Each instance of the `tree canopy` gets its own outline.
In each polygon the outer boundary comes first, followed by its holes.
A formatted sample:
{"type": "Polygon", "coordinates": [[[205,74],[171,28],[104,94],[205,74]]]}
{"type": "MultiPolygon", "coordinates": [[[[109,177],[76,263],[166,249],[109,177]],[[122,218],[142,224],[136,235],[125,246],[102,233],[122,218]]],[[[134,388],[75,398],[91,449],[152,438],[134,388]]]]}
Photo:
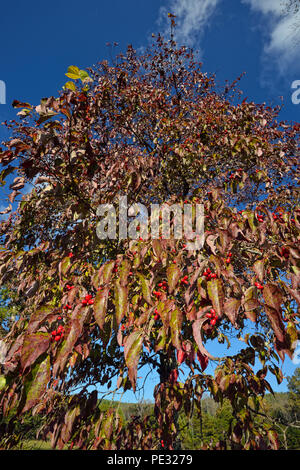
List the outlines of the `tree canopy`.
{"type": "MultiPolygon", "coordinates": [[[[292,357],[299,335],[299,304],[300,262],[299,239],[300,217],[298,185],[299,179],[299,124],[279,121],[280,108],[243,100],[237,87],[239,79],[220,88],[214,77],[203,72],[192,51],[158,35],[150,48],[139,54],[130,46],[110,64],[104,61],[86,71],[72,65],[67,72],[69,80],[56,97],[43,98],[38,106],[14,100],[13,107],[19,108],[18,119],[7,124],[12,137],[1,145],[1,184],[14,173],[6,219],[1,224],[0,283],[12,291],[17,305],[21,306],[18,317],[4,340],[6,352],[0,384],[0,410],[3,416],[21,416],[27,412],[46,415],[47,421],[40,433],[51,437],[53,447],[92,449],[174,449],[178,444],[178,413],[201,410],[201,396],[208,391],[218,404],[227,398],[233,410],[236,425],[229,429],[227,439],[232,447],[249,449],[278,448],[277,434],[271,426],[255,422],[253,416],[266,392],[272,390],[266,376],[274,373],[279,383],[283,380],[280,363],[286,356],[292,357]],[[126,195],[129,207],[134,204],[202,204],[204,208],[204,244],[201,250],[186,250],[186,239],[154,237],[138,230],[143,221],[135,219],[136,238],[99,239],[96,231],[99,205],[117,203],[119,195],[126,195]],[[137,389],[137,369],[147,364],[160,375],[154,391],[156,425],[143,416],[125,422],[115,406],[103,413],[98,405],[99,389],[117,377],[117,390],[137,389]],[[244,338],[242,350],[230,356],[214,357],[206,345],[207,341],[230,342],[231,337],[244,338]],[[178,369],[184,366],[189,371],[183,383],[178,380],[178,369]],[[205,372],[209,360],[216,363],[214,376],[205,372]],[[34,188],[20,198],[20,192],[27,182],[34,188]],[[248,323],[255,325],[255,333],[249,333],[248,323]],[[261,365],[256,373],[254,367],[259,361],[261,365]]],[[[2,436],[8,447],[12,443],[2,429],[2,436]]]]}

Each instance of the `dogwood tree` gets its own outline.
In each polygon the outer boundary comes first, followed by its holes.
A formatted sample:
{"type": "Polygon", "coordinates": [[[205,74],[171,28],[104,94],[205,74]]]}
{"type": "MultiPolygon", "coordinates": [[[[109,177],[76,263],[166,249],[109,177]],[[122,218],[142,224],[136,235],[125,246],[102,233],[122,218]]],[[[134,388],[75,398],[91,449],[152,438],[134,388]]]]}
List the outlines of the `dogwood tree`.
{"type": "MultiPolygon", "coordinates": [[[[218,448],[276,449],[278,444],[276,432],[253,418],[265,393],[272,390],[267,378],[274,374],[279,384],[283,379],[280,364],[286,356],[292,357],[299,334],[299,305],[300,259],[299,242],[300,212],[297,185],[299,181],[299,124],[278,121],[280,108],[243,100],[235,82],[220,88],[195,59],[192,51],[158,35],[150,48],[140,55],[131,46],[110,65],[106,60],[85,72],[72,65],[67,74],[69,80],[57,97],[43,98],[38,106],[14,101],[13,106],[19,110],[17,119],[7,124],[12,137],[1,145],[2,184],[13,173],[7,218],[1,224],[1,283],[14,292],[14,300],[23,307],[4,341],[6,354],[2,367],[0,402],[2,416],[10,418],[12,431],[14,419],[29,413],[47,416],[39,435],[51,438],[53,447],[92,449],[174,449],[179,434],[177,413],[201,412],[201,398],[206,391],[219,403],[226,397],[231,404],[235,418],[218,448]],[[142,220],[134,220],[137,234],[135,239],[124,238],[100,239],[97,234],[98,206],[116,203],[121,195],[126,195],[128,204],[176,204],[180,206],[202,204],[204,208],[204,243],[202,249],[188,250],[186,238],[154,238],[138,230],[142,220]],[[115,387],[119,391],[134,390],[141,386],[136,373],[144,365],[156,370],[158,378],[154,391],[155,419],[135,417],[125,422],[114,405],[104,413],[99,405],[100,387],[115,387]],[[243,338],[240,349],[230,355],[225,351],[232,338],[243,338]],[[224,344],[223,357],[216,357],[207,342],[224,344]],[[20,191],[27,182],[33,189],[20,198],[20,191]],[[214,374],[206,373],[208,362],[215,365],[214,374]]],[[[12,433],[2,426],[2,441],[6,447],[13,444],[12,433]]],[[[116,222],[121,218],[116,206],[116,222]]]]}

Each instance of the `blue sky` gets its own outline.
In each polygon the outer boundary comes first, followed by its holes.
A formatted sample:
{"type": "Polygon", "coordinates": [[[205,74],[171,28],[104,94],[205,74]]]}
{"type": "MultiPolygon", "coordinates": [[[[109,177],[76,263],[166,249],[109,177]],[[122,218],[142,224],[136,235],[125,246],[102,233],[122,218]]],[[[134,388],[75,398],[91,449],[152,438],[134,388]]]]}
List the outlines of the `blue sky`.
{"type": "MultiPolygon", "coordinates": [[[[11,106],[12,100],[26,101],[37,105],[42,97],[56,95],[67,80],[65,74],[69,65],[76,65],[83,69],[105,59],[110,59],[107,43],[118,42],[118,51],[124,51],[129,43],[136,49],[143,48],[151,42],[151,34],[159,32],[167,36],[169,31],[167,12],[175,13],[177,26],[176,38],[179,44],[188,45],[199,51],[197,56],[203,63],[203,70],[209,73],[216,73],[217,82],[232,81],[242,73],[246,73],[239,85],[248,100],[278,105],[282,96],[284,105],[280,118],[299,122],[300,104],[293,104],[291,99],[293,91],[291,87],[293,82],[300,79],[300,11],[296,16],[282,15],[282,0],[153,0],[147,2],[139,0],[113,0],[107,1],[91,0],[67,2],[63,0],[44,2],[36,0],[2,2],[0,13],[0,40],[1,46],[0,79],[6,84],[6,104],[0,104],[0,122],[15,117],[16,111],[11,106]]],[[[296,366],[287,358],[283,368],[285,374],[291,375],[296,366]]],[[[8,205],[2,191],[0,205],[2,210],[8,205]]],[[[275,390],[286,391],[286,380],[279,388],[273,380],[275,390]]],[[[4,128],[0,125],[0,141],[7,136],[4,128]]],[[[152,397],[150,393],[145,398],[152,397]]]]}

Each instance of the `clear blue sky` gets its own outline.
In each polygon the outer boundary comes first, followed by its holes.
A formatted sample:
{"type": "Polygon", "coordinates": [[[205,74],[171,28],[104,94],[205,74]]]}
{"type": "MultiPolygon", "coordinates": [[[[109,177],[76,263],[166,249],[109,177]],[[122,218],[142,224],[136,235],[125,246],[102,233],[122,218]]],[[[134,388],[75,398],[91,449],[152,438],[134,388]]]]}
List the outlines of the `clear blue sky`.
{"type": "MultiPolygon", "coordinates": [[[[6,83],[6,104],[0,104],[0,122],[15,117],[16,112],[11,106],[12,100],[26,101],[37,105],[42,97],[55,95],[66,81],[65,73],[70,64],[85,68],[110,57],[106,43],[118,42],[118,51],[124,51],[129,43],[137,50],[148,44],[152,33],[168,31],[167,11],[176,15],[178,43],[189,45],[198,50],[204,71],[215,73],[220,84],[226,79],[232,81],[243,72],[247,73],[239,84],[248,100],[278,104],[283,96],[284,107],[280,117],[292,121],[299,121],[300,104],[293,104],[291,100],[293,82],[300,79],[300,26],[295,30],[293,26],[296,19],[282,14],[280,0],[153,0],[149,1],[133,0],[113,0],[107,1],[91,0],[67,2],[63,0],[46,2],[35,0],[2,2],[0,13],[0,40],[1,46],[0,79],[6,83]]],[[[283,368],[285,374],[291,375],[296,366],[287,358],[283,368]]],[[[275,390],[286,391],[286,381],[279,388],[273,380],[275,390]]],[[[6,206],[5,195],[2,191],[0,204],[2,209],[6,206]]],[[[6,136],[4,128],[0,126],[0,141],[6,136]]],[[[150,390],[146,397],[151,398],[150,390]]]]}

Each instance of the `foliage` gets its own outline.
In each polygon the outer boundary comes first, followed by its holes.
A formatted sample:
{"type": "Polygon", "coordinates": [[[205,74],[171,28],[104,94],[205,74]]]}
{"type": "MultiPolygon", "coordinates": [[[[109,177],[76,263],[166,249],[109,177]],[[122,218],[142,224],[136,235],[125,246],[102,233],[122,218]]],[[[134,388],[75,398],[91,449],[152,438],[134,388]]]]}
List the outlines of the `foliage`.
{"type": "Polygon", "coordinates": [[[68,72],[69,81],[58,97],[43,98],[38,106],[13,101],[20,119],[6,124],[13,134],[0,151],[2,184],[12,172],[17,175],[10,187],[8,218],[2,222],[1,283],[16,292],[16,302],[23,303],[20,316],[4,339],[7,351],[1,380],[0,403],[2,416],[43,413],[48,418],[40,434],[51,438],[52,447],[90,449],[139,449],[174,448],[177,444],[180,412],[189,417],[191,409],[200,409],[201,397],[208,391],[220,405],[227,399],[233,410],[235,422],[227,437],[233,447],[246,449],[279,448],[278,438],[273,426],[263,423],[258,425],[254,417],[266,392],[272,390],[265,376],[274,373],[279,383],[284,379],[277,362],[293,355],[298,336],[300,265],[299,238],[300,217],[299,198],[296,188],[299,180],[298,144],[300,125],[277,121],[280,109],[241,100],[236,81],[221,90],[194,60],[192,50],[177,47],[173,40],[166,42],[159,34],[154,45],[141,56],[131,46],[111,66],[105,61],[85,73],[72,65],[68,72]],[[126,194],[128,203],[167,204],[203,203],[205,211],[205,242],[202,251],[186,249],[186,239],[148,238],[142,220],[132,220],[133,226],[141,225],[134,238],[100,240],[96,234],[98,204],[115,203],[120,194],[126,194]],[[137,370],[146,365],[158,372],[159,379],[154,391],[155,424],[146,416],[125,420],[113,407],[104,413],[98,407],[98,393],[105,384],[109,390],[117,377],[117,391],[138,390],[137,370]],[[230,336],[244,339],[245,348],[233,356],[213,357],[205,346],[208,340],[230,342],[230,336]],[[184,383],[178,381],[178,364],[184,362],[190,371],[184,383]],[[28,181],[35,188],[18,201],[20,191],[28,181]],[[218,362],[214,375],[204,373],[209,360],[218,362]],[[262,368],[255,373],[253,367],[259,360],[262,368]],[[255,334],[250,334],[249,323],[255,325],[255,334]],[[12,204],[18,202],[17,211],[12,212],[12,204]]]}

